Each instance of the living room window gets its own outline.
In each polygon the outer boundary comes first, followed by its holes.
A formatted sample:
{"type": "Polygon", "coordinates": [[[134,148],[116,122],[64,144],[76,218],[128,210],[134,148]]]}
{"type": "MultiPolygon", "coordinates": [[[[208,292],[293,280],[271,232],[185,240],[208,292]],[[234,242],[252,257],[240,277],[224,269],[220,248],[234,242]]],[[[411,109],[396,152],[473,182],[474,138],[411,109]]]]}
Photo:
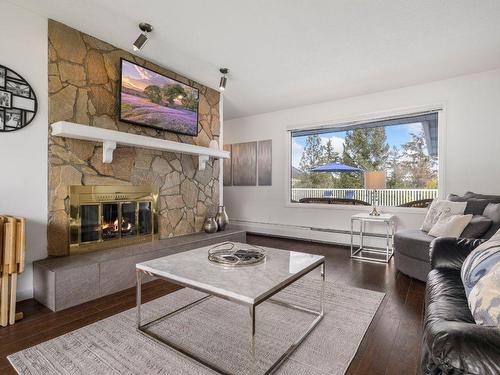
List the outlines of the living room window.
{"type": "Polygon", "coordinates": [[[313,203],[359,205],[371,205],[376,194],[380,206],[419,207],[427,207],[433,199],[438,196],[439,157],[438,152],[438,113],[429,113],[360,123],[303,130],[295,130],[291,132],[291,150],[290,197],[292,203],[313,203]]]}

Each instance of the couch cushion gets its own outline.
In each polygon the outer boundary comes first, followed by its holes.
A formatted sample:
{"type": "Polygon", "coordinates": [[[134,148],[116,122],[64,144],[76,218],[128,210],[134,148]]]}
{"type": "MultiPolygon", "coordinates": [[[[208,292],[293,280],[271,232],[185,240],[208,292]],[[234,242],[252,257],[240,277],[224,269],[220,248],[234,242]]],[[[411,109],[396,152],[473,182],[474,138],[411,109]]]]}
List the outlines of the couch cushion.
{"type": "Polygon", "coordinates": [[[492,220],[492,224],[489,229],[484,235],[484,238],[491,238],[500,228],[500,204],[491,203],[486,206],[483,215],[486,217],[492,220]]]}
{"type": "Polygon", "coordinates": [[[399,231],[395,234],[394,239],[395,252],[401,253],[413,258],[425,261],[430,263],[429,250],[430,244],[435,238],[420,230],[417,229],[413,230],[405,230],[399,231]]]}
{"type": "Polygon", "coordinates": [[[459,196],[455,194],[448,194],[447,200],[454,202],[467,202],[467,205],[464,211],[465,214],[482,215],[486,206],[493,201],[486,199],[476,198],[469,196],[465,195],[463,196],[459,196]]]}
{"type": "Polygon", "coordinates": [[[468,191],[470,192],[466,192],[464,196],[471,198],[484,199],[488,200],[492,203],[500,203],[500,195],[495,195],[481,194],[472,192],[468,191]]]}
{"type": "Polygon", "coordinates": [[[484,238],[485,233],[488,231],[492,224],[492,219],[479,215],[474,215],[469,223],[460,236],[462,238],[484,238]]]}
{"type": "Polygon", "coordinates": [[[475,323],[474,319],[469,309],[465,291],[461,280],[460,271],[452,269],[433,269],[428,276],[426,288],[426,323],[441,320],[471,323],[475,323]]]}
{"type": "Polygon", "coordinates": [[[466,208],[464,212],[466,214],[478,215],[482,215],[484,211],[484,210],[489,203],[492,203],[487,199],[471,198],[467,200],[467,204],[466,208]]]}

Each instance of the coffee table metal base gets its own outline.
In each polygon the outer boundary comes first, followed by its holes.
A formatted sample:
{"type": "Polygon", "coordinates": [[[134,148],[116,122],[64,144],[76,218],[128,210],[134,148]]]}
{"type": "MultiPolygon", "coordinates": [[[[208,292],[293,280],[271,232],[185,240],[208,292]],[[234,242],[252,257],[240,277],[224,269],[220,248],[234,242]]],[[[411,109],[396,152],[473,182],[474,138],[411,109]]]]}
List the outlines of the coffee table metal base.
{"type": "MultiPolygon", "coordinates": [[[[161,322],[193,307],[215,296],[211,295],[207,295],[178,309],[145,324],[141,324],[141,307],[142,301],[141,292],[142,276],[145,274],[158,277],[158,275],[152,275],[144,271],[136,269],[137,281],[136,288],[137,318],[137,327],[140,333],[156,341],[161,344],[173,349],[190,359],[202,364],[207,367],[221,374],[230,374],[228,371],[223,369],[218,365],[198,356],[187,349],[180,346],[171,341],[152,332],[148,329],[161,322]]],[[[271,294],[268,299],[261,302],[268,302],[292,309],[307,313],[315,317],[306,331],[297,339],[291,345],[263,374],[271,374],[278,369],[281,364],[297,349],[304,340],[314,329],[322,319],[324,315],[325,270],[325,264],[321,263],[318,267],[321,267],[321,286],[320,307],[319,311],[292,304],[284,301],[273,299],[271,294]]],[[[249,350],[252,366],[251,373],[256,374],[255,342],[256,326],[256,309],[257,305],[249,305],[250,339],[249,350]]],[[[287,286],[273,293],[273,295],[282,290],[287,286]]]]}

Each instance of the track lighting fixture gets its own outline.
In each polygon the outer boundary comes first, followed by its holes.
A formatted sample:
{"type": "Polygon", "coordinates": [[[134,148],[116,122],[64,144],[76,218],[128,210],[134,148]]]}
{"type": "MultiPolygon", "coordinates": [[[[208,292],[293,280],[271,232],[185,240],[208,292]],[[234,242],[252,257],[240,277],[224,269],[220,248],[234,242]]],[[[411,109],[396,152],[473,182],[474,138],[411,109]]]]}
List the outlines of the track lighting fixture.
{"type": "Polygon", "coordinates": [[[147,42],[148,40],[148,33],[150,33],[153,29],[152,25],[148,23],[143,22],[139,24],[139,27],[142,32],[133,44],[133,48],[136,52],[137,51],[141,50],[147,42]]]}
{"type": "Polygon", "coordinates": [[[222,75],[221,79],[220,80],[219,89],[220,91],[224,91],[226,87],[227,81],[227,74],[229,73],[229,69],[227,68],[220,68],[219,70],[222,75]]]}

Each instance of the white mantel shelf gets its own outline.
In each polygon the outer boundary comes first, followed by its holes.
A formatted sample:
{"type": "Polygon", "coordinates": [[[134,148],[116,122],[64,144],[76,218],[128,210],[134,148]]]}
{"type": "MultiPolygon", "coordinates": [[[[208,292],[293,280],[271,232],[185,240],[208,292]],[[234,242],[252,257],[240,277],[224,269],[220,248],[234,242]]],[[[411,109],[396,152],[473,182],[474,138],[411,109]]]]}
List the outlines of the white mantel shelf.
{"type": "Polygon", "coordinates": [[[195,155],[199,157],[199,170],[204,170],[207,162],[210,157],[218,159],[226,159],[230,157],[230,152],[218,149],[183,143],[128,133],[85,125],[63,121],[59,121],[51,125],[52,129],[52,135],[61,137],[70,138],[88,141],[103,142],[103,163],[111,163],[113,159],[113,152],[118,145],[130,146],[134,147],[158,150],[184,154],[195,155]]]}

